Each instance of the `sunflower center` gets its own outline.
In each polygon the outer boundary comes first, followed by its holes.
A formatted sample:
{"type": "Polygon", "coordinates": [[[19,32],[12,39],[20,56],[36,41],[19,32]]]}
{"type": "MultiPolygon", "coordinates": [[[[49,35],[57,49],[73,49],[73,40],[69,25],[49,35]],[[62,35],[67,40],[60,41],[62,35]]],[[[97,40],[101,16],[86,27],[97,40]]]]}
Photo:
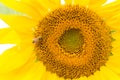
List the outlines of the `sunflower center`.
{"type": "Polygon", "coordinates": [[[67,52],[71,53],[78,52],[80,49],[83,43],[83,38],[81,34],[80,35],[80,30],[78,29],[71,29],[66,31],[60,36],[62,37],[60,37],[58,42],[61,47],[62,48],[67,52]]]}
{"type": "Polygon", "coordinates": [[[106,24],[101,17],[100,17],[94,12],[85,7],[83,7],[70,5],[68,6],[64,6],[61,8],[59,8],[50,13],[44,18],[40,21],[39,25],[36,29],[35,34],[35,40],[36,38],[38,39],[38,40],[35,45],[35,52],[37,57],[39,61],[43,62],[46,68],[46,70],[56,74],[60,77],[62,77],[66,79],[74,79],[79,78],[83,76],[85,76],[87,77],[94,74],[96,71],[100,70],[100,67],[105,65],[111,52],[111,38],[110,31],[106,24]],[[38,38],[40,37],[41,37],[39,40],[38,38]]]}

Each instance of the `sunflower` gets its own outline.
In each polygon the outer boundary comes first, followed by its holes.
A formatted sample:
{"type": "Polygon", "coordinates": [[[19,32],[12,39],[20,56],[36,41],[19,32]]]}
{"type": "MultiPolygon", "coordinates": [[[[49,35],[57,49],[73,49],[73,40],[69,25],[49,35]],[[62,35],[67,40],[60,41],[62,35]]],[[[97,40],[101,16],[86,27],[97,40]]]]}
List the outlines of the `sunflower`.
{"type": "Polygon", "coordinates": [[[119,39],[120,30],[119,25],[120,27],[119,19],[120,21],[120,1],[118,0],[60,0],[10,0],[12,1],[5,0],[1,0],[2,4],[3,4],[26,15],[10,15],[0,14],[0,18],[6,22],[10,27],[6,28],[0,29],[0,45],[7,44],[14,44],[12,48],[5,50],[0,56],[0,80],[70,80],[120,80],[120,63],[119,65],[120,59],[119,49],[120,37],[119,39]]]}

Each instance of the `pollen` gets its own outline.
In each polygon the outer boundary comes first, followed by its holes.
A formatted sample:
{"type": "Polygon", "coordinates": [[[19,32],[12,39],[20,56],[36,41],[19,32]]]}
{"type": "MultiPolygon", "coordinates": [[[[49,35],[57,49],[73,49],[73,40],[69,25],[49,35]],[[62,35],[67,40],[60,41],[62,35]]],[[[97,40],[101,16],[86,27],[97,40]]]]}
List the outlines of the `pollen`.
{"type": "Polygon", "coordinates": [[[71,5],[67,6],[63,6],[53,11],[46,16],[39,22],[38,26],[35,31],[35,38],[41,36],[40,40],[39,38],[35,45],[35,52],[38,59],[40,61],[45,65],[47,71],[49,71],[56,74],[60,77],[62,77],[66,79],[75,79],[79,78],[83,76],[89,77],[89,76],[94,74],[97,71],[99,71],[101,66],[105,66],[105,62],[106,63],[111,52],[111,42],[112,42],[109,28],[102,18],[97,15],[96,13],[89,9],[88,8],[76,5],[72,6],[71,5]]]}

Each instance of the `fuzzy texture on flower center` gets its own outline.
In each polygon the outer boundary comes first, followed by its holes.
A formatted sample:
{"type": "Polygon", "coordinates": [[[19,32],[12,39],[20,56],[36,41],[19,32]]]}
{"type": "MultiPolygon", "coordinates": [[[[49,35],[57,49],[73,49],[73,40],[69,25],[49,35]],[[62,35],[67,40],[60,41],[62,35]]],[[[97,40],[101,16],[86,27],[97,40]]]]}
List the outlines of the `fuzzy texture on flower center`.
{"type": "Polygon", "coordinates": [[[41,36],[41,37],[37,43],[35,45],[35,49],[36,55],[39,61],[44,62],[42,63],[46,66],[46,70],[56,74],[60,77],[64,77],[66,79],[74,79],[79,78],[82,76],[87,76],[87,77],[93,74],[100,69],[101,66],[104,66],[111,52],[111,37],[109,28],[107,26],[103,20],[94,12],[84,7],[81,7],[77,5],[75,6],[68,5],[70,6],[64,6],[53,11],[43,18],[44,19],[40,21],[38,26],[35,32],[35,38],[41,36]]]}
{"type": "Polygon", "coordinates": [[[81,34],[79,29],[71,29],[66,31],[61,35],[61,36],[58,41],[58,42],[61,47],[62,48],[66,51],[65,52],[71,53],[72,54],[76,52],[81,51],[80,49],[83,49],[81,48],[83,44],[83,38],[82,34],[81,34]]]}

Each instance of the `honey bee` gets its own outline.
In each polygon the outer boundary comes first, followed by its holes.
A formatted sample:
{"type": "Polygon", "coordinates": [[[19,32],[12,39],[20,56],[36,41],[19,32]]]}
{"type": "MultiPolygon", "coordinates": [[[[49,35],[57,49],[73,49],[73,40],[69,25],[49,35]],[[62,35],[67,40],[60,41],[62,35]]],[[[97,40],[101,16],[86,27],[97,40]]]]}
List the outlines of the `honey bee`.
{"type": "Polygon", "coordinates": [[[41,38],[42,40],[42,37],[40,36],[38,37],[33,39],[32,43],[34,43],[34,44],[38,43],[41,38]]]}

